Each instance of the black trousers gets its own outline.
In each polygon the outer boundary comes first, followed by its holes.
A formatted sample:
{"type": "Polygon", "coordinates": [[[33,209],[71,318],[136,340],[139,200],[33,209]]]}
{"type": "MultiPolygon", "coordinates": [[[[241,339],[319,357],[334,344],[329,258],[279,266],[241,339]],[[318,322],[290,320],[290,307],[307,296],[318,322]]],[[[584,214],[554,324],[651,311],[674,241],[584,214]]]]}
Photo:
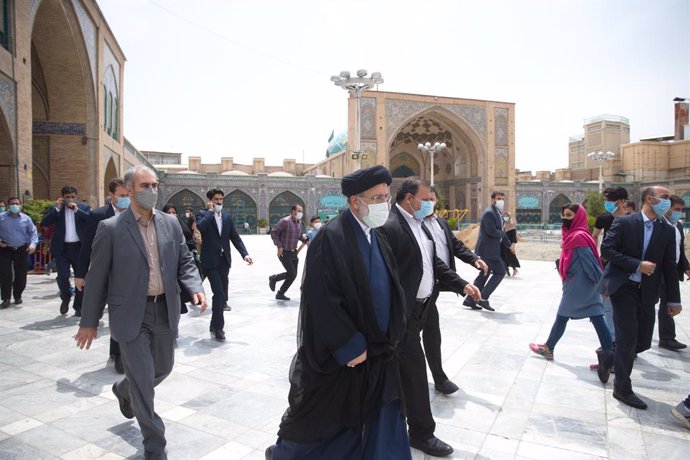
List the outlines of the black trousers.
{"type": "Polygon", "coordinates": [[[211,331],[224,330],[224,307],[227,297],[228,286],[229,282],[228,277],[230,267],[225,257],[221,257],[218,267],[204,270],[208,279],[213,293],[212,302],[212,316],[210,326],[211,331]]]}
{"type": "Polygon", "coordinates": [[[26,286],[28,266],[28,259],[27,246],[25,245],[15,249],[6,248],[0,248],[0,285],[1,301],[10,300],[13,294],[15,300],[20,299],[26,286]]]}
{"type": "Polygon", "coordinates": [[[426,316],[426,309],[429,304],[428,300],[426,303],[416,302],[408,316],[407,326],[400,350],[400,366],[401,380],[405,401],[405,414],[407,418],[410,439],[419,440],[426,440],[434,436],[435,422],[431,411],[425,357],[422,347],[420,335],[426,316]]]}
{"type": "Polygon", "coordinates": [[[276,282],[283,280],[284,281],[279,289],[279,292],[284,294],[296,278],[299,260],[296,249],[292,251],[284,251],[283,256],[279,258],[286,271],[282,273],[275,275],[276,282]]]}
{"type": "MultiPolygon", "coordinates": [[[[70,268],[76,272],[81,248],[81,242],[64,243],[63,252],[56,256],[56,263],[58,275],[57,282],[60,292],[60,296],[62,300],[68,300],[72,297],[70,282],[70,268]]],[[[75,311],[80,311],[82,303],[83,290],[76,290],[73,307],[75,311]]]]}
{"type": "Polygon", "coordinates": [[[439,296],[439,291],[436,287],[427,303],[424,323],[422,326],[423,330],[422,337],[426,361],[431,371],[435,383],[439,384],[449,379],[443,370],[442,365],[440,320],[436,302],[439,296]]]}
{"type": "Polygon", "coordinates": [[[491,295],[501,282],[504,277],[505,277],[506,267],[502,259],[498,258],[496,259],[483,259],[489,268],[487,275],[484,275],[484,271],[480,271],[479,274],[473,283],[481,292],[481,299],[488,300],[491,295]]]}
{"type": "Polygon", "coordinates": [[[111,337],[110,340],[109,354],[113,357],[121,354],[119,343],[111,337]]]}
{"type": "Polygon", "coordinates": [[[614,353],[614,364],[615,370],[614,391],[624,395],[629,394],[633,391],[630,377],[636,354],[646,350],[651,347],[655,318],[655,310],[654,305],[642,305],[641,294],[638,283],[626,282],[610,297],[613,307],[616,342],[614,353]]]}
{"type": "Polygon", "coordinates": [[[658,312],[658,324],[659,340],[672,340],[676,338],[675,325],[674,317],[668,315],[668,307],[665,286],[665,282],[662,280],[660,287],[660,300],[658,312]]]}

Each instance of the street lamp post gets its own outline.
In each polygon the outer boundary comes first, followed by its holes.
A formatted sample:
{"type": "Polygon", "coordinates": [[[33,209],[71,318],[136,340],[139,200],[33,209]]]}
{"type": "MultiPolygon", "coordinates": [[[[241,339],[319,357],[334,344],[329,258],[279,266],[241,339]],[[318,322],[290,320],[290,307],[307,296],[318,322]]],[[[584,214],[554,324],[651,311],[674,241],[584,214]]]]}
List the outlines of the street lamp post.
{"type": "Polygon", "coordinates": [[[605,152],[601,151],[595,151],[587,154],[588,158],[597,161],[599,165],[599,193],[603,193],[603,163],[604,161],[613,159],[616,154],[610,151],[605,152]]]}
{"type": "Polygon", "coordinates": [[[423,143],[418,144],[418,149],[422,152],[426,152],[429,154],[430,162],[430,184],[433,188],[434,184],[434,160],[441,151],[446,148],[446,144],[442,143],[436,142],[432,145],[428,142],[421,144],[423,143]]]}
{"type": "Polygon", "coordinates": [[[361,167],[360,159],[366,159],[366,154],[362,154],[361,150],[360,129],[361,119],[360,110],[360,100],[362,92],[384,82],[383,78],[379,72],[375,72],[368,76],[366,69],[361,69],[356,72],[356,77],[351,76],[349,71],[343,71],[338,75],[332,76],[331,80],[336,85],[348,91],[356,99],[354,134],[354,148],[352,152],[351,158],[356,161],[357,170],[361,167]]]}

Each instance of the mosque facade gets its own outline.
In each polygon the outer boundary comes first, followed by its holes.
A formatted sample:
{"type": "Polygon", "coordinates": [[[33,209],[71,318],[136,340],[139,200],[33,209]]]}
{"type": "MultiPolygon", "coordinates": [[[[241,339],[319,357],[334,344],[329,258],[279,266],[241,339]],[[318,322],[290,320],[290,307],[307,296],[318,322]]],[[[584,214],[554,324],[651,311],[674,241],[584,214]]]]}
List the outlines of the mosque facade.
{"type": "Polygon", "coordinates": [[[64,185],[69,184],[76,186],[82,198],[94,204],[103,202],[109,180],[119,175],[132,164],[150,164],[123,135],[122,100],[125,56],[95,0],[1,0],[0,58],[0,197],[17,196],[24,198],[55,199],[64,185]]]}

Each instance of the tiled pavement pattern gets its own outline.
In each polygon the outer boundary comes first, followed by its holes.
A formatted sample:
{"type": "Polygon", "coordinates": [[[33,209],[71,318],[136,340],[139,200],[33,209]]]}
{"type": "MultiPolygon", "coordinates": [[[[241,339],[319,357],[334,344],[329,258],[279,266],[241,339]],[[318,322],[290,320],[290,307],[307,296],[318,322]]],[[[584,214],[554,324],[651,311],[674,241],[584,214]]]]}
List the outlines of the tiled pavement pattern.
{"type": "MultiPolygon", "coordinates": [[[[559,459],[616,458],[690,459],[690,431],[678,425],[669,410],[690,392],[690,350],[677,353],[657,348],[657,344],[638,358],[632,384],[650,406],[645,412],[626,407],[612,398],[610,384],[603,386],[588,366],[595,361],[596,333],[586,320],[570,322],[552,363],[530,353],[526,344],[547,339],[560,296],[559,279],[551,262],[524,262],[517,278],[506,278],[491,300],[497,312],[475,312],[462,307],[458,298],[448,292],[441,295],[439,306],[442,322],[445,370],[462,389],[448,398],[430,389],[438,436],[455,447],[454,458],[500,459],[505,458],[559,459]]],[[[243,237],[256,265],[249,267],[240,262],[236,252],[230,278],[230,313],[226,312],[228,342],[218,343],[208,336],[209,313],[200,316],[197,309],[182,317],[174,373],[157,389],[156,410],[165,419],[170,459],[263,459],[265,447],[274,442],[278,423],[287,403],[288,369],[294,351],[298,301],[276,302],[267,286],[268,276],[281,268],[269,238],[265,236],[243,237]]],[[[78,318],[60,316],[55,276],[31,275],[22,305],[0,310],[0,459],[113,459],[143,457],[141,438],[136,422],[122,418],[110,387],[118,377],[108,359],[107,319],[92,350],[78,351],[73,340],[78,318]]],[[[690,344],[690,308],[677,319],[678,339],[690,344]]],[[[462,263],[461,274],[471,280],[476,272],[462,263]]],[[[690,305],[690,285],[682,285],[683,298],[690,305]]],[[[286,294],[296,300],[299,291],[297,282],[286,294]]],[[[415,460],[425,456],[413,450],[415,460]]]]}

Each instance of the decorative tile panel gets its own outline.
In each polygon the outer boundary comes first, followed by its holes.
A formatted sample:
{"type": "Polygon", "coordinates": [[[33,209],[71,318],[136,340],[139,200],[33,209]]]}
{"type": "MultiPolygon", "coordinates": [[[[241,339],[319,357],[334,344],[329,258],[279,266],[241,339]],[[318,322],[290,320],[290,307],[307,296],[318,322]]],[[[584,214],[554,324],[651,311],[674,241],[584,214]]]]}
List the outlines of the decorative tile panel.
{"type": "Polygon", "coordinates": [[[376,141],[376,98],[360,98],[360,108],[361,112],[360,115],[361,123],[360,127],[361,131],[361,136],[359,137],[363,140],[369,140],[376,141]]]}
{"type": "Polygon", "coordinates": [[[495,128],[495,146],[508,147],[508,108],[495,108],[494,118],[495,128]]]}
{"type": "Polygon", "coordinates": [[[51,122],[40,121],[38,122],[33,122],[33,126],[32,131],[34,135],[73,135],[84,136],[86,133],[85,125],[82,123],[73,123],[51,122]]]}
{"type": "Polygon", "coordinates": [[[86,49],[88,54],[94,86],[95,87],[97,80],[96,74],[97,64],[97,29],[91,17],[84,7],[80,0],[72,0],[82,32],[85,42],[86,49]]]}
{"type": "Polygon", "coordinates": [[[5,116],[9,132],[14,142],[15,140],[16,112],[16,95],[14,82],[2,73],[0,73],[0,106],[5,116]]]}
{"type": "Polygon", "coordinates": [[[486,114],[486,110],[482,107],[462,105],[442,105],[419,102],[388,99],[385,106],[387,130],[387,139],[406,121],[410,119],[415,115],[436,106],[448,110],[461,117],[469,126],[473,128],[481,140],[482,144],[486,144],[487,127],[486,114]]]}

